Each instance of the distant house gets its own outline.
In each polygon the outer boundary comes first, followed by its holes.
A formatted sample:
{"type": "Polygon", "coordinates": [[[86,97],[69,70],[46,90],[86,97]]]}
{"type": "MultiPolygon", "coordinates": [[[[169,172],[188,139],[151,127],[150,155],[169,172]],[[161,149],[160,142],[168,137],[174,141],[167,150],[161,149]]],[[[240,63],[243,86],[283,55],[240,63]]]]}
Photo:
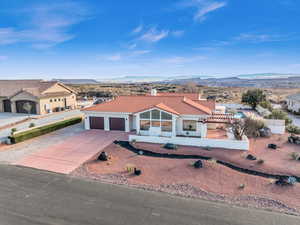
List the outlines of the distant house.
{"type": "Polygon", "coordinates": [[[298,94],[291,95],[287,97],[287,106],[288,110],[293,112],[300,113],[300,93],[296,93],[298,94]]]}
{"type": "Polygon", "coordinates": [[[70,88],[61,83],[54,81],[32,80],[0,80],[0,112],[27,113],[30,108],[30,114],[45,114],[57,111],[68,109],[74,109],[76,106],[76,93],[70,88]]]}

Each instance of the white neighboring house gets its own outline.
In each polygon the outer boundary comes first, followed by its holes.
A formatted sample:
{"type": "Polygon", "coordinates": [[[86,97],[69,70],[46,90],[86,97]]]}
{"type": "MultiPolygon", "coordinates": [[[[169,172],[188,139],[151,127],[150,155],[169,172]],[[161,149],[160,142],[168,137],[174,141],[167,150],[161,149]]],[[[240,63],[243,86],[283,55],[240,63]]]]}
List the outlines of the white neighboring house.
{"type": "Polygon", "coordinates": [[[207,138],[207,125],[206,121],[213,116],[216,108],[214,100],[201,99],[200,95],[196,93],[159,93],[152,91],[150,95],[140,96],[121,96],[112,101],[86,108],[82,110],[85,114],[85,129],[98,129],[108,131],[117,131],[132,132],[128,139],[144,142],[159,143],[170,143],[195,146],[206,146],[237,149],[248,150],[249,146],[248,140],[240,141],[229,139],[219,140],[207,138]]]}
{"type": "Polygon", "coordinates": [[[296,93],[298,94],[291,95],[287,97],[287,106],[288,110],[293,112],[300,113],[300,93],[296,93]]]}

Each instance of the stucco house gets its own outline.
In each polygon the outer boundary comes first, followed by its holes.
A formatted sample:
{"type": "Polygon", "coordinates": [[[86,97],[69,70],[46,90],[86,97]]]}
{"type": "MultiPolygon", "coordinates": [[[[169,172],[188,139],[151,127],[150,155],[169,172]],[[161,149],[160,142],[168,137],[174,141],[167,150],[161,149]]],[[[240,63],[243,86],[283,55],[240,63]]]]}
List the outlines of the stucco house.
{"type": "Polygon", "coordinates": [[[170,143],[182,145],[197,146],[214,147],[244,150],[249,150],[249,143],[247,137],[242,140],[236,140],[229,132],[225,139],[210,138],[208,134],[208,129],[215,129],[215,124],[231,121],[226,114],[221,115],[217,112],[215,101],[208,99],[202,99],[200,95],[196,93],[158,93],[153,89],[151,94],[142,96],[121,96],[109,102],[93,106],[82,110],[85,114],[85,129],[96,129],[108,131],[123,131],[129,133],[129,141],[134,140],[140,142],[161,143],[159,144],[170,143]]]}
{"type": "Polygon", "coordinates": [[[57,111],[68,109],[72,109],[76,108],[76,92],[70,88],[61,83],[54,81],[32,80],[0,80],[0,112],[25,113],[29,113],[25,109],[25,105],[30,105],[30,114],[45,114],[57,111]]]}
{"type": "Polygon", "coordinates": [[[288,110],[292,111],[293,112],[300,113],[300,93],[296,93],[298,94],[291,95],[287,97],[287,106],[288,110]]]}
{"type": "Polygon", "coordinates": [[[202,100],[199,95],[195,94],[156,93],[148,96],[121,96],[112,101],[94,106],[83,110],[86,116],[85,127],[88,129],[119,130],[129,132],[134,130],[138,134],[154,136],[169,136],[184,135],[201,137],[202,136],[206,136],[207,125],[200,122],[200,121],[211,115],[215,108],[215,104],[214,101],[209,102],[206,100],[202,100]]]}

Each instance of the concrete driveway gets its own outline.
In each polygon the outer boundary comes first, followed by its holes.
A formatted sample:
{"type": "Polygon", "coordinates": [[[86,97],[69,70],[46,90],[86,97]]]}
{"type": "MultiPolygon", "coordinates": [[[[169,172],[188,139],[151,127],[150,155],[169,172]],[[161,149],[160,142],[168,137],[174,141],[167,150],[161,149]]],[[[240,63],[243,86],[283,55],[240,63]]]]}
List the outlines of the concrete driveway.
{"type": "Polygon", "coordinates": [[[124,132],[114,131],[91,130],[87,131],[84,131],[74,136],[68,138],[64,141],[58,144],[53,145],[32,154],[28,155],[21,159],[13,163],[13,164],[45,170],[59,173],[68,174],[80,166],[85,162],[91,159],[114,141],[117,140],[128,140],[128,134],[124,132]]]}
{"type": "MultiPolygon", "coordinates": [[[[62,120],[66,118],[81,116],[84,115],[78,110],[74,110],[70,111],[67,111],[59,113],[50,114],[44,117],[38,118],[34,118],[30,120],[19,124],[13,127],[20,131],[28,128],[31,123],[33,123],[37,126],[44,125],[49,123],[53,123],[57,121],[62,120]]],[[[9,127],[11,128],[7,128],[0,130],[0,142],[6,140],[9,135],[11,134],[11,129],[13,128],[9,127]]],[[[13,119],[15,114],[11,114],[13,119]]],[[[24,118],[24,114],[20,114],[23,115],[24,118]]],[[[1,119],[0,121],[1,123],[1,119]]]]}

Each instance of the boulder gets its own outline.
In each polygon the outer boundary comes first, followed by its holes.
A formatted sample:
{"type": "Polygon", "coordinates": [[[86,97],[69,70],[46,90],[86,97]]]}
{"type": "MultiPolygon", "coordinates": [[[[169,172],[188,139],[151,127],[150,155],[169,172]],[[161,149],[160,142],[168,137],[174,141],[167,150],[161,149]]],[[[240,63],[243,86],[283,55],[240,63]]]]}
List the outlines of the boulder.
{"type": "Polygon", "coordinates": [[[277,149],[277,145],[275,144],[268,144],[268,148],[276,150],[277,149]]]}
{"type": "Polygon", "coordinates": [[[165,150],[166,149],[175,150],[177,149],[177,145],[170,143],[168,143],[164,145],[165,150]]]}
{"type": "Polygon", "coordinates": [[[203,167],[203,164],[201,160],[199,160],[194,163],[194,168],[198,168],[196,169],[201,168],[203,167]]]}
{"type": "Polygon", "coordinates": [[[294,185],[297,181],[298,180],[294,177],[291,176],[287,177],[281,177],[274,183],[277,185],[285,186],[288,185],[294,185]]]}
{"type": "Polygon", "coordinates": [[[271,137],[272,133],[271,134],[271,129],[266,127],[259,130],[260,137],[271,137]]]}
{"type": "Polygon", "coordinates": [[[250,154],[248,154],[246,158],[246,159],[251,160],[256,160],[256,157],[254,155],[250,154]]]}
{"type": "Polygon", "coordinates": [[[108,161],[108,157],[107,153],[103,151],[103,153],[102,151],[98,158],[98,160],[103,161],[108,161]]]}
{"type": "Polygon", "coordinates": [[[138,169],[134,168],[134,174],[137,176],[141,175],[142,171],[138,169]]]}

